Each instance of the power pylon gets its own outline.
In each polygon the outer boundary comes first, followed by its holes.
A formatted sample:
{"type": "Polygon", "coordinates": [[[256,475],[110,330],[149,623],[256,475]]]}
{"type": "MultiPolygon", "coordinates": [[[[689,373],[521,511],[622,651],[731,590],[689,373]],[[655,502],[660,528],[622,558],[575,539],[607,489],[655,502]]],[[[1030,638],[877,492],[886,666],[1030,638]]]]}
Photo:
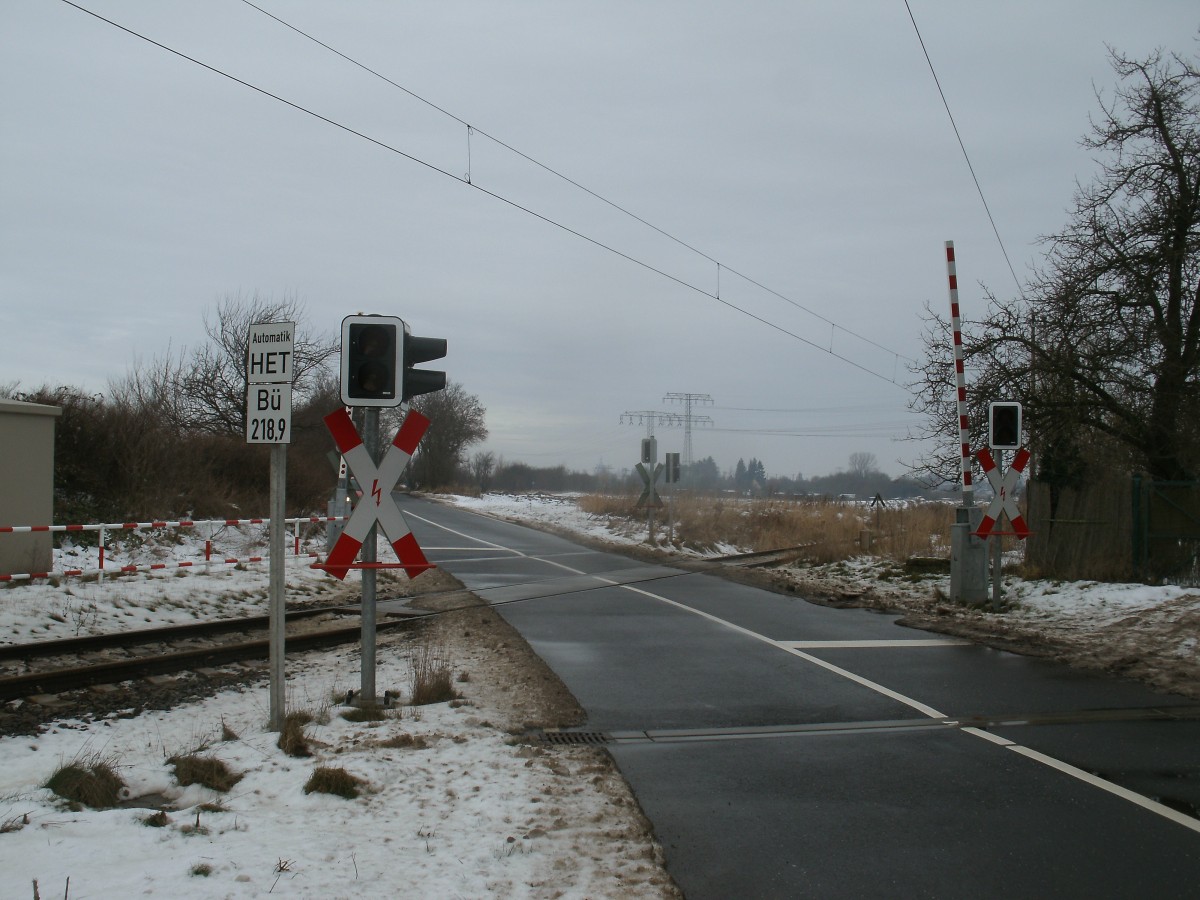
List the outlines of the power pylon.
{"type": "Polygon", "coordinates": [[[664,397],[664,402],[679,402],[684,404],[683,424],[685,429],[683,459],[684,472],[689,474],[693,462],[692,443],[692,425],[714,425],[711,417],[704,415],[697,415],[693,413],[693,404],[713,404],[713,398],[707,394],[683,393],[667,393],[664,397]]]}
{"type": "Polygon", "coordinates": [[[627,411],[621,414],[620,424],[647,425],[647,437],[653,437],[655,424],[670,427],[678,427],[684,424],[684,417],[677,413],[647,410],[641,411],[627,411]]]}

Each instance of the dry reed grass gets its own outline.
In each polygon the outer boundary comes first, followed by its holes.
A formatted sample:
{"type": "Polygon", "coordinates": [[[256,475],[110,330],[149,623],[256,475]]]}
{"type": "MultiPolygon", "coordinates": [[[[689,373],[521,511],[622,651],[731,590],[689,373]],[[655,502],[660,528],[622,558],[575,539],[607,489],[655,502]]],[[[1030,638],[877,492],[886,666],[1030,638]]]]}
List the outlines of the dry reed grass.
{"type": "MultiPolygon", "coordinates": [[[[950,529],[955,517],[951,506],[939,503],[902,503],[873,509],[864,504],[815,499],[810,500],[758,499],[715,496],[681,496],[674,501],[675,535],[676,545],[705,553],[724,545],[757,552],[810,544],[805,557],[815,563],[830,563],[866,554],[902,562],[913,556],[949,555],[950,529]]],[[[634,496],[588,495],[578,498],[580,510],[608,520],[612,526],[644,527],[646,512],[634,509],[634,496]]],[[[658,515],[659,524],[665,527],[665,510],[658,515]]]]}

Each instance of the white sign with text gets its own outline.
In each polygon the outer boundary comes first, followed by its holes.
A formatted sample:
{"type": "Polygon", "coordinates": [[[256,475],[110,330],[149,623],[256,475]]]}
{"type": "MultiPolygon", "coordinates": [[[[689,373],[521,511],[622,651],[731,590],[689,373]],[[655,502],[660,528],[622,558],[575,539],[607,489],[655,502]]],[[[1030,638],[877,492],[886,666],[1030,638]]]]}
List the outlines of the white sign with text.
{"type": "Polygon", "coordinates": [[[246,360],[246,429],[245,438],[247,443],[286,444],[291,442],[291,390],[294,372],[295,322],[254,324],[250,326],[246,360]]]}
{"type": "Polygon", "coordinates": [[[291,442],[291,384],[249,384],[247,394],[246,427],[246,443],[286,444],[291,442]]]}

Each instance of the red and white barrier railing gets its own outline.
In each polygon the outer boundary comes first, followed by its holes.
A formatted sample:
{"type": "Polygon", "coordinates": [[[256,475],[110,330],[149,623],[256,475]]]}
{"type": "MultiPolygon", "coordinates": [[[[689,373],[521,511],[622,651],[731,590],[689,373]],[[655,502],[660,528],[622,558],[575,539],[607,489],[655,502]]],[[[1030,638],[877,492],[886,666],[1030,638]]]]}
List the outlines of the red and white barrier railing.
{"type": "MultiPolygon", "coordinates": [[[[268,524],[270,520],[265,518],[227,519],[161,521],[54,525],[32,525],[0,526],[0,534],[98,532],[97,568],[76,568],[44,572],[0,574],[0,582],[6,582],[55,577],[77,577],[97,575],[101,581],[105,575],[118,575],[174,569],[184,569],[217,565],[253,564],[268,562],[269,556],[230,557],[213,555],[213,535],[205,539],[204,559],[118,566],[106,565],[106,533],[124,531],[237,527],[268,524]]],[[[309,516],[284,519],[285,528],[289,526],[294,528],[292,551],[286,558],[312,560],[321,558],[321,554],[301,551],[301,526],[305,524],[323,524],[346,521],[349,516],[309,516]]]]}

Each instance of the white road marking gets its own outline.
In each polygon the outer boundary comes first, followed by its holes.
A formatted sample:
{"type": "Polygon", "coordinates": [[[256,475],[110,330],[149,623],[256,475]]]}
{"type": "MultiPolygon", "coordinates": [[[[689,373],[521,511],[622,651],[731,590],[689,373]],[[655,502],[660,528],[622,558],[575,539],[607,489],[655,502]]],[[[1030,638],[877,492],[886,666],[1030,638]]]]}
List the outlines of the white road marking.
{"type": "Polygon", "coordinates": [[[841,640],[779,641],[780,646],[791,649],[806,650],[833,649],[857,649],[927,647],[960,646],[970,646],[971,642],[960,639],[943,638],[945,639],[915,639],[875,640],[841,640]]]}
{"type": "MultiPolygon", "coordinates": [[[[622,584],[594,573],[588,573],[542,557],[534,556],[459,532],[419,516],[413,516],[419,520],[469,540],[475,540],[494,548],[508,551],[523,557],[557,566],[578,575],[589,575],[604,584],[630,591],[708,620],[735,632],[782,650],[919,711],[932,718],[945,719],[949,717],[933,708],[863,677],[813,656],[798,648],[803,642],[777,641],[724,619],[630,584],[622,584]]],[[[1160,803],[1052,757],[981,729],[966,726],[959,731],[998,745],[1107,792],[1200,834],[1200,821],[1160,803]]],[[[828,647],[829,642],[816,642],[828,647]]]]}
{"type": "MultiPolygon", "coordinates": [[[[482,549],[478,546],[433,546],[431,547],[423,546],[422,549],[447,552],[476,552],[482,549]]],[[[517,552],[504,548],[491,548],[510,555],[517,552]]],[[[482,558],[506,558],[504,557],[479,557],[482,558]]],[[[461,561],[456,559],[455,561],[461,561]]]]}
{"type": "Polygon", "coordinates": [[[996,744],[1003,747],[1011,747],[1016,746],[1014,742],[1008,739],[979,728],[971,727],[964,727],[959,730],[964,732],[996,744]]]}
{"type": "Polygon", "coordinates": [[[1200,820],[1166,806],[1137,793],[1035,750],[1013,743],[1008,749],[1115,795],[1194,831],[1200,833],[1200,820]]]}

